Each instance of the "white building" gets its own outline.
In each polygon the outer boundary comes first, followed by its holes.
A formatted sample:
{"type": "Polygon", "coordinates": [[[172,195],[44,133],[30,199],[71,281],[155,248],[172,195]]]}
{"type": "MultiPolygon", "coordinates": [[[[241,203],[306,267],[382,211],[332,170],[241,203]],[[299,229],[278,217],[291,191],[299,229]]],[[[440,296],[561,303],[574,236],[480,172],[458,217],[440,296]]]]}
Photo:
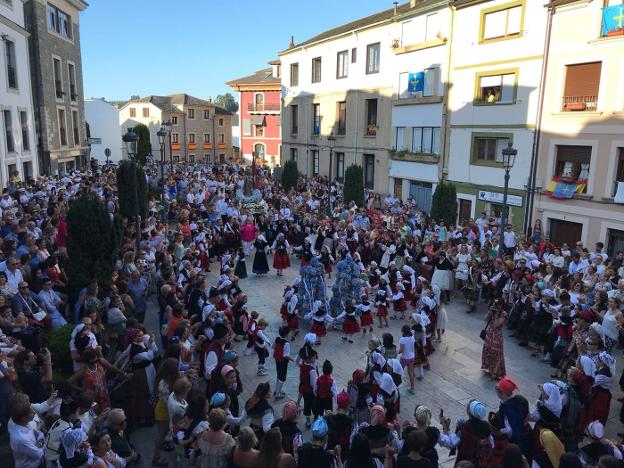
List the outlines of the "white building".
{"type": "Polygon", "coordinates": [[[501,163],[501,150],[511,142],[518,152],[510,181],[510,220],[517,228],[522,229],[526,204],[525,186],[530,172],[541,80],[547,16],[547,10],[541,1],[478,0],[456,0],[454,13],[449,101],[450,125],[450,146],[443,168],[449,179],[457,185],[460,220],[477,216],[483,211],[501,214],[504,182],[504,170],[501,163]]]}
{"type": "Polygon", "coordinates": [[[0,56],[0,105],[2,129],[2,137],[0,143],[0,185],[5,187],[10,176],[17,174],[22,180],[28,177],[37,177],[39,173],[38,168],[31,80],[29,61],[28,39],[30,35],[24,26],[24,8],[22,0],[0,1],[0,33],[2,52],[0,56]]]}
{"type": "Polygon", "coordinates": [[[100,99],[85,99],[85,117],[90,129],[91,141],[91,157],[95,159],[102,164],[108,161],[117,163],[122,159],[124,154],[121,129],[119,117],[119,110],[114,106],[100,99]],[[109,156],[106,155],[107,150],[109,151],[109,156]]]}
{"type": "Polygon", "coordinates": [[[160,130],[162,123],[168,120],[164,114],[166,110],[176,111],[167,98],[158,96],[148,96],[141,99],[130,101],[123,106],[119,111],[119,124],[123,135],[130,129],[139,124],[143,124],[147,126],[150,132],[150,140],[152,147],[152,153],[156,161],[161,159],[157,133],[160,130]]]}

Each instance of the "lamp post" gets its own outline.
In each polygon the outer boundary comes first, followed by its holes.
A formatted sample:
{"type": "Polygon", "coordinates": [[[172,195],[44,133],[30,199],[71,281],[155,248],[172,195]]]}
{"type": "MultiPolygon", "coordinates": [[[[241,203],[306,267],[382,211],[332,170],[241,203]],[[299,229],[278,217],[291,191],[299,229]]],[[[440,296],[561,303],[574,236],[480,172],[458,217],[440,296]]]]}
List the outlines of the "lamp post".
{"type": "MultiPolygon", "coordinates": [[[[172,130],[173,124],[171,120],[168,120],[162,124],[161,131],[163,126],[168,134],[169,155],[170,157],[170,166],[169,170],[172,174],[173,172],[173,162],[172,141],[172,130]]],[[[163,158],[164,160],[164,155],[163,158]]]]}
{"type": "Polygon", "coordinates": [[[500,248],[504,248],[504,232],[506,228],[508,217],[508,208],[507,204],[509,184],[510,175],[510,171],[514,164],[517,153],[517,150],[513,147],[511,142],[509,142],[507,147],[502,150],[502,163],[505,171],[504,182],[503,205],[503,211],[501,219],[500,248]]]}
{"type": "Polygon", "coordinates": [[[138,253],[140,242],[140,221],[139,210],[138,187],[138,182],[136,172],[137,160],[136,162],[137,148],[139,139],[138,135],[133,132],[131,128],[129,128],[126,134],[121,138],[125,144],[129,159],[132,163],[132,179],[134,195],[135,228],[136,240],[136,249],[138,253]]]}
{"type": "Polygon", "coordinates": [[[165,187],[164,172],[165,150],[165,141],[167,134],[166,129],[163,124],[157,134],[161,150],[161,161],[160,159],[161,175],[160,181],[161,187],[161,205],[163,223],[165,220],[165,210],[164,212],[165,204],[165,187]]]}
{"type": "Polygon", "coordinates": [[[328,135],[327,140],[330,153],[329,154],[329,195],[328,193],[329,199],[329,204],[328,204],[330,212],[330,216],[332,216],[333,211],[332,188],[332,179],[333,157],[333,150],[336,142],[336,138],[333,134],[328,135]]]}

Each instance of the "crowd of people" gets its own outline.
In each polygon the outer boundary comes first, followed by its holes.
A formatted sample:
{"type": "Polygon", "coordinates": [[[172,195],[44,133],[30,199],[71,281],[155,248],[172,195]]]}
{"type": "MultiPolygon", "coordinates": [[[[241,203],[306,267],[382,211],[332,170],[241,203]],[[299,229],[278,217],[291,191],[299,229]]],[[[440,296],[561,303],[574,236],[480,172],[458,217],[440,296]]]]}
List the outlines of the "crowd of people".
{"type": "MultiPolygon", "coordinates": [[[[15,467],[122,467],[126,466],[253,467],[438,467],[438,446],[450,449],[459,467],[621,467],[622,444],[605,437],[618,350],[623,342],[624,254],[607,255],[601,242],[589,249],[581,244],[554,246],[538,224],[527,238],[492,214],[450,225],[430,217],[413,203],[370,192],[362,206],[343,202],[341,185],[318,178],[301,180],[288,192],[263,168],[251,173],[241,166],[181,166],[168,174],[163,201],[151,200],[139,233],[128,222],[110,286],[93,282],[74,298],[67,277],[67,212],[72,200],[86,190],[100,196],[112,217],[118,210],[114,169],[94,165],[83,173],[25,181],[12,177],[0,200],[0,432],[8,433],[15,467]],[[485,325],[474,323],[483,340],[482,369],[492,380],[501,406],[489,409],[479,399],[468,402],[464,419],[453,422],[441,412],[435,420],[429,407],[417,406],[410,422],[401,411],[401,390],[417,395],[417,380],[425,379],[430,357],[449,325],[448,303],[465,301],[468,314],[486,307],[485,325]],[[320,266],[323,281],[317,298],[303,272],[284,291],[281,311],[249,310],[247,303],[254,290],[245,290],[247,276],[283,272],[300,266],[320,266]],[[542,383],[538,402],[528,403],[506,371],[503,344],[505,330],[552,369],[552,381],[542,383]],[[336,378],[321,339],[334,331],[340,334],[347,352],[357,334],[367,335],[367,358],[346,383],[336,378]],[[353,265],[358,295],[330,306],[330,285],[345,265],[353,265]],[[72,328],[66,351],[73,372],[64,375],[55,364],[63,357],[50,354],[45,339],[64,328],[72,328]],[[142,426],[155,426],[153,454],[139,454],[129,440],[129,432],[142,426]],[[257,359],[257,377],[264,381],[242,397],[250,378],[238,369],[241,359],[257,359]],[[298,377],[298,395],[288,395],[283,389],[293,367],[298,377]],[[248,193],[252,178],[260,197],[248,193]],[[208,285],[207,272],[219,279],[208,285]],[[284,399],[280,412],[272,406],[284,399]],[[249,273],[246,259],[254,259],[249,273]]],[[[148,184],[158,187],[159,170],[146,167],[148,184]]]]}

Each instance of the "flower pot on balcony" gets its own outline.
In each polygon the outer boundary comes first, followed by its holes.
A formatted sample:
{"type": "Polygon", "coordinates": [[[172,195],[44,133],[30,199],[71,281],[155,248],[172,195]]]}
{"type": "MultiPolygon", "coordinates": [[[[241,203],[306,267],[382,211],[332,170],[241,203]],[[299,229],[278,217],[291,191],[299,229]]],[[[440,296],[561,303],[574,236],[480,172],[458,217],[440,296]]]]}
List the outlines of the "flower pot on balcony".
{"type": "Polygon", "coordinates": [[[582,111],[586,110],[586,103],[582,102],[574,102],[570,103],[567,103],[565,107],[567,111],[582,111]]]}

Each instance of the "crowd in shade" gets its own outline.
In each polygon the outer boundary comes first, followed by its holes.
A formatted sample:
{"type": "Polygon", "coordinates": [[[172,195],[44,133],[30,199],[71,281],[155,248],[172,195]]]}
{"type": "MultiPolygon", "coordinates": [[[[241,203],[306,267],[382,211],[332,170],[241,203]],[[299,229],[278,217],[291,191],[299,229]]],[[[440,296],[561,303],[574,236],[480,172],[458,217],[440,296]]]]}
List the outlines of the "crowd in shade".
{"type": "MultiPolygon", "coordinates": [[[[67,249],[68,209],[85,192],[97,194],[112,218],[120,211],[114,169],[95,165],[70,175],[23,181],[13,176],[0,201],[0,431],[9,443],[16,468],[64,467],[113,468],[135,466],[223,468],[438,467],[448,450],[457,468],[622,467],[622,443],[604,435],[617,432],[609,418],[618,355],[623,345],[624,253],[606,253],[604,245],[553,245],[538,223],[527,238],[494,214],[448,224],[422,211],[414,202],[367,191],[362,204],[344,203],[342,185],[319,178],[300,178],[295,187],[286,192],[267,168],[252,171],[235,165],[179,166],[169,172],[162,199],[152,199],[137,232],[134,223],[126,221],[112,278],[103,285],[94,280],[75,295],[67,274],[72,262],[67,249]],[[501,404],[493,408],[476,399],[467,402],[465,417],[455,420],[419,404],[411,415],[401,410],[401,396],[418,396],[419,382],[427,378],[431,358],[453,318],[446,310],[452,302],[474,318],[474,335],[483,338],[482,368],[501,404]],[[523,376],[506,373],[504,344],[514,340],[535,358],[535,366],[550,366],[553,379],[541,384],[539,400],[530,402],[523,395],[523,376]],[[255,291],[247,286],[252,275],[283,276],[288,269],[295,269],[295,279],[283,289],[281,310],[256,310],[247,306],[255,291]],[[366,357],[345,382],[334,376],[335,349],[325,349],[326,335],[337,334],[346,353],[367,342],[366,357]],[[153,452],[139,454],[128,436],[137,428],[154,426],[153,452]],[[51,336],[67,329],[67,341],[53,354],[46,346],[51,336]],[[298,391],[291,395],[284,389],[288,378],[298,380],[298,391]],[[241,360],[253,361],[253,376],[239,370],[241,360]],[[60,371],[60,360],[69,358],[69,372],[60,371]]],[[[146,167],[148,185],[158,187],[159,170],[146,167]]]]}

